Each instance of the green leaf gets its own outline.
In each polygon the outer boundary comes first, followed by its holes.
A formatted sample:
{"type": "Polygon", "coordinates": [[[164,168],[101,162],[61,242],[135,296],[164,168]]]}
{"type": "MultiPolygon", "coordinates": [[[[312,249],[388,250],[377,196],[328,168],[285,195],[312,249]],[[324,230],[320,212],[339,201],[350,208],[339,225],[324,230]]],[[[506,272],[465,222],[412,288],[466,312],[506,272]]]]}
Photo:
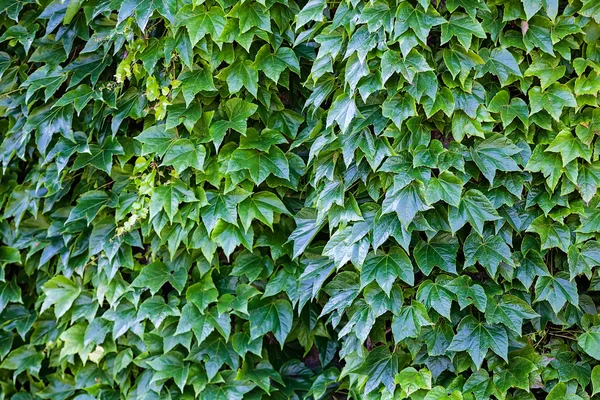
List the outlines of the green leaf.
{"type": "Polygon", "coordinates": [[[535,76],[540,80],[541,86],[541,90],[544,91],[551,85],[556,82],[565,75],[566,69],[565,65],[558,65],[559,59],[543,56],[545,57],[536,57],[530,65],[528,69],[524,72],[524,76],[527,77],[535,76]]]}
{"type": "Polygon", "coordinates": [[[497,170],[505,171],[509,172],[514,171],[520,171],[520,169],[515,161],[510,157],[522,151],[507,138],[498,134],[491,137],[481,142],[476,146],[471,149],[471,155],[474,161],[484,175],[490,182],[493,185],[494,178],[497,170]]]}
{"type": "Polygon", "coordinates": [[[163,156],[177,137],[174,130],[165,129],[165,126],[161,125],[153,126],[145,130],[139,135],[135,139],[139,141],[143,144],[142,149],[142,154],[146,155],[155,153],[161,157],[163,156]]]}
{"type": "Polygon", "coordinates": [[[213,40],[219,39],[225,27],[226,21],[225,15],[223,11],[220,7],[214,7],[208,8],[204,6],[194,7],[191,5],[184,5],[177,13],[174,20],[175,26],[185,26],[189,35],[191,41],[191,45],[194,46],[209,33],[213,40]]]}
{"type": "Polygon", "coordinates": [[[595,366],[592,370],[592,374],[591,378],[593,391],[592,392],[592,396],[600,392],[600,366],[595,366]]]}
{"type": "Polygon", "coordinates": [[[432,177],[427,186],[425,193],[425,199],[428,204],[433,204],[440,200],[442,200],[448,204],[457,207],[459,206],[461,196],[463,187],[463,182],[449,171],[444,171],[437,177],[432,177]]]}
{"type": "Polygon", "coordinates": [[[72,169],[77,170],[82,168],[89,164],[105,172],[110,175],[111,173],[113,162],[113,156],[124,154],[123,148],[117,140],[108,139],[103,146],[100,146],[92,144],[89,147],[90,153],[80,153],[75,160],[72,169]]]}
{"type": "Polygon", "coordinates": [[[218,297],[218,292],[214,284],[210,275],[206,275],[201,281],[190,286],[188,288],[186,292],[186,299],[192,303],[197,307],[200,312],[204,312],[208,306],[212,303],[217,301],[218,297]]]}
{"type": "Polygon", "coordinates": [[[500,113],[502,123],[505,128],[517,117],[525,126],[529,126],[529,109],[526,103],[522,99],[518,98],[509,99],[511,98],[507,90],[501,90],[491,100],[487,107],[490,112],[500,113]]]}
{"type": "Polygon", "coordinates": [[[453,233],[457,231],[465,225],[468,221],[478,234],[483,236],[483,228],[485,221],[495,221],[501,219],[496,210],[487,197],[482,193],[474,188],[465,192],[458,207],[451,207],[449,214],[449,222],[453,233]]]}
{"type": "Polygon", "coordinates": [[[270,45],[264,45],[257,53],[254,61],[256,69],[264,72],[265,75],[276,83],[278,82],[282,72],[287,69],[300,75],[300,67],[299,62],[293,50],[285,47],[280,47],[275,53],[271,53],[270,45]]]}
{"type": "Polygon", "coordinates": [[[575,245],[570,245],[568,253],[568,260],[570,276],[570,280],[573,280],[575,277],[584,273],[589,276],[591,276],[593,267],[600,266],[600,244],[596,241],[591,240],[583,244],[580,249],[575,245]]]}
{"type": "Polygon", "coordinates": [[[421,42],[426,43],[430,30],[435,26],[440,25],[446,22],[444,18],[440,17],[433,7],[428,9],[424,12],[420,7],[414,8],[408,3],[400,3],[396,12],[396,22],[394,28],[395,38],[406,32],[410,28],[421,42]]]}
{"type": "Polygon", "coordinates": [[[579,307],[579,298],[577,289],[574,283],[566,279],[567,275],[562,273],[560,273],[555,276],[543,276],[539,277],[536,283],[535,288],[536,297],[534,302],[537,302],[547,300],[556,314],[560,311],[567,301],[576,307],[579,307]]]}
{"type": "Polygon", "coordinates": [[[567,253],[571,242],[571,234],[568,226],[558,221],[556,221],[542,215],[536,218],[527,229],[527,232],[533,232],[539,234],[541,241],[541,250],[557,247],[560,248],[563,252],[567,253]]]}
{"type": "Polygon", "coordinates": [[[402,123],[410,117],[417,115],[415,101],[413,97],[407,94],[403,96],[397,95],[387,99],[382,105],[382,114],[383,116],[392,120],[398,129],[402,129],[402,123]]]}
{"type": "Polygon", "coordinates": [[[448,347],[448,351],[467,351],[474,363],[477,369],[479,369],[489,349],[508,362],[508,339],[506,331],[504,327],[495,325],[489,325],[476,320],[473,316],[467,316],[460,322],[457,333],[448,347]]]}
{"type": "Polygon", "coordinates": [[[240,33],[244,33],[253,28],[257,28],[271,33],[270,19],[269,10],[257,2],[252,2],[249,4],[237,5],[232,8],[229,14],[230,15],[237,18],[239,22],[240,33]]]}
{"type": "Polygon", "coordinates": [[[206,149],[201,144],[195,145],[190,139],[177,139],[171,143],[164,156],[162,165],[169,165],[174,167],[178,174],[180,174],[188,168],[191,168],[202,171],[204,162],[206,155],[206,149]]]}
{"type": "Polygon", "coordinates": [[[424,304],[426,308],[430,309],[431,308],[435,309],[439,314],[450,320],[451,318],[450,313],[452,302],[455,297],[446,285],[441,282],[436,281],[435,283],[430,280],[426,280],[420,284],[417,293],[417,299],[420,303],[424,304]]]}
{"type": "Polygon", "coordinates": [[[418,302],[413,300],[411,305],[403,306],[400,312],[392,318],[392,330],[394,339],[398,344],[407,338],[415,338],[420,335],[422,327],[433,325],[429,317],[426,309],[424,305],[418,302]]]}
{"type": "Polygon", "coordinates": [[[159,382],[168,379],[173,379],[178,388],[183,392],[189,375],[189,364],[184,361],[184,356],[182,353],[175,351],[170,351],[148,362],[148,365],[156,372],[152,378],[152,382],[159,382]]]}
{"type": "Polygon", "coordinates": [[[516,59],[513,54],[504,48],[496,48],[491,51],[484,67],[484,70],[490,72],[498,77],[503,87],[510,76],[522,77],[522,74],[516,59]]]}
{"type": "Polygon", "coordinates": [[[252,150],[239,149],[234,151],[228,165],[228,171],[236,171],[247,170],[255,184],[258,185],[265,181],[269,175],[273,175],[283,179],[289,179],[290,174],[289,163],[284,153],[277,147],[272,147],[268,153],[252,150]]]}
{"type": "Polygon", "coordinates": [[[26,371],[32,375],[38,378],[44,356],[43,353],[39,352],[32,346],[24,345],[15,350],[12,351],[4,361],[0,364],[0,368],[12,370],[14,371],[13,375],[15,378],[22,372],[26,371]]]}
{"type": "Polygon", "coordinates": [[[367,394],[378,388],[383,383],[390,393],[393,393],[396,385],[394,378],[398,372],[399,364],[399,355],[390,352],[386,346],[379,346],[369,352],[365,360],[360,366],[356,373],[366,375],[367,379],[365,384],[364,393],[367,394]]]}
{"type": "Polygon", "coordinates": [[[328,301],[323,308],[320,315],[322,316],[328,314],[333,311],[342,312],[351,305],[360,292],[361,288],[358,283],[359,281],[358,275],[353,272],[343,271],[335,276],[333,280],[323,289],[330,297],[328,301]]]}
{"type": "Polygon", "coordinates": [[[577,341],[579,346],[589,355],[598,360],[600,360],[600,331],[597,326],[590,329],[579,336],[577,341]]]}
{"type": "Polygon", "coordinates": [[[582,8],[578,11],[579,14],[592,18],[598,23],[600,24],[600,5],[592,0],[584,0],[582,8]]]}
{"type": "Polygon", "coordinates": [[[170,276],[169,268],[162,262],[156,261],[143,267],[141,271],[131,284],[131,286],[141,288],[149,288],[152,295],[159,291],[162,286],[169,280],[170,276]]]}
{"type": "Polygon", "coordinates": [[[258,72],[253,63],[249,60],[243,60],[239,59],[226,68],[223,69],[217,77],[226,81],[230,94],[237,94],[242,88],[246,88],[255,98],[258,94],[258,72]]]}
{"type": "Polygon", "coordinates": [[[264,335],[269,332],[273,332],[282,349],[286,339],[290,332],[292,327],[293,311],[291,306],[288,301],[281,299],[273,299],[264,304],[249,310],[250,314],[250,329],[251,341],[264,335]]]}
{"type": "Polygon", "coordinates": [[[453,13],[447,23],[442,25],[442,35],[441,40],[442,44],[448,42],[452,37],[456,37],[461,44],[468,50],[471,46],[472,36],[480,38],[487,38],[484,30],[480,23],[475,19],[461,13],[453,13]]]}
{"type": "Polygon", "coordinates": [[[592,149],[582,143],[579,139],[574,137],[569,131],[561,131],[554,139],[546,149],[546,152],[560,153],[563,163],[563,167],[566,167],[569,163],[577,158],[582,158],[589,162],[591,161],[592,149]]]}
{"type": "Polygon", "coordinates": [[[465,256],[465,267],[471,266],[477,263],[481,264],[492,278],[495,278],[500,264],[505,263],[514,267],[510,249],[504,240],[501,236],[484,234],[482,237],[476,232],[473,231],[467,238],[463,248],[465,256]]]}
{"type": "Polygon", "coordinates": [[[76,206],[72,209],[65,224],[82,219],[86,219],[88,226],[93,221],[100,211],[102,209],[110,203],[110,199],[106,192],[102,191],[88,191],[79,198],[76,206]]]}
{"type": "Polygon", "coordinates": [[[447,272],[457,274],[456,265],[456,258],[459,247],[459,243],[457,239],[448,234],[442,233],[437,235],[432,239],[428,241],[420,240],[414,250],[414,256],[417,264],[423,273],[428,276],[436,266],[447,272]]]}
{"type": "Polygon", "coordinates": [[[361,288],[363,288],[370,283],[375,280],[388,296],[397,276],[407,284],[414,285],[414,275],[412,263],[402,248],[394,247],[387,254],[379,253],[371,253],[366,259],[360,274],[361,288]]]}
{"type": "Polygon", "coordinates": [[[327,119],[327,127],[331,127],[335,121],[343,132],[346,132],[352,121],[356,118],[362,117],[356,106],[354,98],[342,93],[336,98],[328,112],[327,119]]]}
{"type": "Polygon", "coordinates": [[[238,207],[239,216],[242,224],[247,232],[253,219],[257,219],[273,229],[274,215],[281,214],[290,215],[290,212],[276,195],[270,192],[258,192],[240,203],[238,207]]]}
{"type": "Polygon", "coordinates": [[[63,316],[66,312],[70,310],[74,302],[79,297],[82,287],[78,284],[61,275],[57,275],[45,283],[42,288],[45,296],[40,312],[46,311],[49,307],[54,306],[54,312],[57,319],[63,316]]]}
{"type": "Polygon", "coordinates": [[[430,371],[426,369],[422,369],[418,371],[412,367],[407,367],[395,376],[395,383],[399,384],[404,392],[409,396],[413,393],[419,390],[424,389],[431,389],[432,376],[430,371]]]}
{"type": "Polygon", "coordinates": [[[196,195],[180,181],[175,181],[175,182],[165,185],[160,186],[154,189],[150,201],[150,219],[154,218],[158,213],[164,210],[169,218],[172,222],[179,209],[179,205],[183,202],[189,203],[197,201],[196,195]]]}
{"type": "Polygon", "coordinates": [[[531,88],[528,93],[530,100],[530,115],[535,114],[542,110],[546,110],[551,115],[554,120],[559,121],[564,108],[567,107],[577,107],[577,103],[572,93],[567,86],[558,83],[554,83],[545,90],[543,90],[538,87],[531,88]]]}
{"type": "Polygon", "coordinates": [[[17,285],[17,281],[14,279],[7,282],[0,282],[0,314],[4,310],[9,303],[23,303],[21,296],[21,288],[17,285]]]}
{"type": "Polygon", "coordinates": [[[423,184],[417,181],[414,181],[405,186],[397,189],[398,185],[394,185],[392,189],[388,191],[382,205],[382,213],[385,214],[395,211],[403,227],[408,227],[420,211],[426,211],[432,207],[426,204],[424,197],[425,191],[423,184]]]}
{"type": "Polygon", "coordinates": [[[506,293],[499,302],[495,303],[490,302],[486,311],[486,319],[489,324],[502,324],[520,336],[522,335],[522,324],[525,319],[532,319],[540,316],[533,310],[529,304],[517,297],[506,293]]]}

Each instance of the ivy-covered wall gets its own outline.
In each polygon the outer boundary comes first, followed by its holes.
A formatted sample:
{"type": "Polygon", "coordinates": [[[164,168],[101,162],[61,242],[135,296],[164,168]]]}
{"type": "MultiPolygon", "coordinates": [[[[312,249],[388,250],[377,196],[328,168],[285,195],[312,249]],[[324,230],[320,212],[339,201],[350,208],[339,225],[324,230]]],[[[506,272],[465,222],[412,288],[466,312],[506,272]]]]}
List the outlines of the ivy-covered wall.
{"type": "Polygon", "coordinates": [[[468,400],[589,399],[600,390],[600,242],[600,148],[595,148],[600,130],[600,0],[0,0],[0,399],[102,399],[369,399],[468,400]]]}

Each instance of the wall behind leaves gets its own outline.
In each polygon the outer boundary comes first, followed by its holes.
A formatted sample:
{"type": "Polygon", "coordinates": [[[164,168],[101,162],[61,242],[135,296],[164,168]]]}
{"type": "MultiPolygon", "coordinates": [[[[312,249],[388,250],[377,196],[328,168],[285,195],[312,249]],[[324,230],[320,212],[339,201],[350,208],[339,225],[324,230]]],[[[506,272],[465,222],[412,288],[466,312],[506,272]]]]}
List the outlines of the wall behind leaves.
{"type": "Polygon", "coordinates": [[[588,399],[600,390],[600,268],[599,148],[595,147],[600,130],[600,0],[77,0],[0,0],[0,399],[427,399],[588,399]]]}

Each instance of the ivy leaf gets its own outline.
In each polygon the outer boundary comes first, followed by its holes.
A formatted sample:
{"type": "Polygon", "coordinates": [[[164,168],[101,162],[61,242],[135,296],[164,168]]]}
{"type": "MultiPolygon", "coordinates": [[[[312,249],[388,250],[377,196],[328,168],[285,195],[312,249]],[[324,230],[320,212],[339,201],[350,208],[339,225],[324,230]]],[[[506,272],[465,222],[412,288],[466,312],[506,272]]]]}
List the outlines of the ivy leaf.
{"type": "Polygon", "coordinates": [[[292,49],[284,47],[280,47],[275,53],[271,53],[270,46],[265,44],[257,53],[254,62],[256,69],[264,72],[266,76],[276,83],[278,82],[281,74],[286,68],[297,74],[300,74],[300,65],[295,53],[292,49]]]}
{"type": "Polygon", "coordinates": [[[380,346],[370,351],[365,360],[356,371],[356,373],[368,376],[365,386],[364,393],[367,394],[378,388],[381,383],[387,388],[390,393],[393,393],[396,385],[394,379],[398,371],[399,361],[399,356],[395,353],[391,353],[386,346],[380,346]]]}
{"type": "Polygon", "coordinates": [[[416,115],[416,106],[414,98],[407,94],[403,96],[399,95],[387,99],[382,105],[382,114],[383,116],[392,120],[398,129],[402,129],[402,123],[409,118],[416,115]]]}
{"type": "Polygon", "coordinates": [[[177,139],[171,143],[164,156],[162,165],[169,165],[174,167],[178,174],[180,174],[187,169],[191,167],[196,170],[203,171],[203,166],[206,155],[206,149],[201,144],[195,145],[190,139],[177,139]]]}
{"type": "Polygon", "coordinates": [[[582,158],[589,162],[591,161],[592,149],[582,143],[579,139],[574,137],[569,131],[561,131],[550,144],[546,149],[546,152],[551,152],[560,153],[563,163],[563,167],[566,167],[569,163],[577,158],[582,158]]]}
{"type": "Polygon", "coordinates": [[[509,172],[514,171],[520,171],[520,169],[515,161],[510,157],[521,152],[521,149],[514,145],[510,140],[503,136],[497,134],[481,142],[471,149],[471,155],[474,161],[487,179],[493,184],[494,178],[497,170],[505,171],[509,172]]]}
{"type": "Polygon", "coordinates": [[[409,396],[413,393],[421,389],[431,389],[432,376],[430,371],[426,369],[422,369],[419,371],[412,367],[407,367],[397,374],[395,378],[395,382],[400,385],[403,391],[409,396]]]}
{"type": "Polygon", "coordinates": [[[354,98],[344,93],[338,96],[332,104],[327,116],[327,127],[332,126],[335,121],[343,132],[346,132],[354,118],[361,118],[362,116],[356,106],[354,98]]]}
{"type": "Polygon", "coordinates": [[[89,164],[105,172],[110,175],[111,173],[113,162],[113,156],[125,154],[123,148],[117,140],[108,139],[102,146],[91,144],[89,147],[90,153],[80,153],[75,160],[72,169],[77,170],[82,168],[89,164]]]}
{"type": "Polygon", "coordinates": [[[501,218],[487,197],[482,193],[474,188],[465,192],[458,207],[451,207],[449,215],[449,221],[453,233],[457,231],[465,225],[468,221],[478,234],[483,236],[483,226],[485,221],[495,221],[501,218]]]}
{"type": "Polygon", "coordinates": [[[395,281],[396,277],[398,277],[407,284],[414,285],[414,275],[412,263],[402,248],[394,247],[387,254],[371,253],[366,259],[361,271],[361,288],[363,288],[374,280],[375,280],[388,296],[395,281]]]}
{"type": "Polygon", "coordinates": [[[600,360],[600,328],[595,326],[585,332],[579,336],[577,340],[578,344],[587,354],[596,359],[600,360]]]}
{"type": "Polygon", "coordinates": [[[130,286],[142,288],[149,288],[152,295],[156,293],[170,278],[170,272],[168,267],[162,261],[156,261],[144,267],[141,271],[139,275],[135,278],[130,286]]]}
{"type": "Polygon", "coordinates": [[[486,319],[489,324],[502,324],[519,335],[520,337],[522,334],[522,328],[523,320],[536,318],[540,316],[533,310],[529,304],[515,296],[506,293],[499,302],[495,303],[490,302],[486,311],[486,319]]]}
{"type": "Polygon", "coordinates": [[[566,71],[566,67],[563,65],[558,65],[558,59],[545,56],[536,58],[530,65],[528,69],[524,73],[524,77],[529,77],[534,76],[540,79],[541,86],[541,90],[544,91],[551,85],[563,77],[566,71]]]}
{"type": "Polygon", "coordinates": [[[579,306],[579,297],[575,284],[567,279],[568,275],[560,273],[555,276],[543,276],[539,277],[536,283],[535,288],[536,297],[534,301],[537,302],[547,300],[550,304],[555,313],[559,312],[567,301],[578,308],[579,306]]]}
{"type": "Polygon", "coordinates": [[[501,236],[484,234],[482,237],[476,232],[472,232],[467,238],[464,244],[465,263],[465,267],[473,265],[477,262],[484,266],[490,277],[495,278],[498,270],[499,265],[503,262],[514,267],[510,249],[501,236]]]}
{"type": "Polygon", "coordinates": [[[392,330],[396,343],[400,343],[407,338],[415,338],[420,335],[422,327],[433,325],[429,317],[426,309],[424,305],[418,302],[413,300],[409,306],[403,306],[400,312],[392,318],[392,330]]]}
{"type": "Polygon", "coordinates": [[[184,5],[177,13],[174,20],[175,26],[185,26],[188,32],[192,46],[194,46],[209,33],[214,40],[220,37],[225,27],[226,21],[225,15],[223,11],[220,7],[214,7],[208,8],[204,6],[195,7],[192,5],[184,5]]]}
{"type": "Polygon", "coordinates": [[[21,290],[17,283],[16,279],[6,282],[0,282],[0,313],[4,310],[9,303],[23,303],[21,296],[21,290]]]}
{"type": "Polygon", "coordinates": [[[427,205],[424,199],[425,191],[422,183],[415,181],[399,189],[398,190],[396,185],[389,191],[387,193],[382,205],[382,213],[385,214],[395,211],[400,221],[404,227],[408,227],[410,223],[414,220],[418,212],[430,209],[432,207],[427,205]]]}
{"type": "Polygon", "coordinates": [[[342,312],[351,305],[360,292],[359,279],[358,275],[354,272],[344,271],[334,277],[334,279],[323,289],[330,297],[328,301],[323,308],[320,315],[322,316],[328,314],[333,311],[342,312]]]}
{"type": "Polygon", "coordinates": [[[148,364],[152,369],[156,371],[152,379],[152,382],[159,382],[172,378],[179,389],[183,392],[185,386],[188,379],[189,371],[189,364],[184,361],[184,355],[177,351],[170,351],[148,362],[148,364]]]}
{"type": "Polygon", "coordinates": [[[571,245],[568,252],[568,259],[570,275],[571,282],[575,277],[584,273],[589,276],[591,276],[593,267],[600,265],[600,244],[596,241],[587,241],[579,250],[576,245],[571,245]]]}
{"type": "Polygon", "coordinates": [[[63,316],[66,312],[70,310],[73,303],[79,296],[81,292],[81,286],[65,277],[61,275],[57,275],[45,283],[42,288],[45,296],[40,312],[43,312],[53,305],[54,307],[54,312],[57,319],[63,316]]]}
{"type": "Polygon", "coordinates": [[[229,66],[223,69],[217,77],[217,78],[226,80],[230,94],[237,94],[242,88],[246,88],[255,98],[258,94],[258,72],[255,68],[254,64],[249,60],[244,60],[238,59],[229,66]]]}
{"type": "Polygon", "coordinates": [[[516,356],[511,358],[508,364],[497,369],[494,374],[494,383],[499,390],[505,392],[514,387],[528,390],[530,383],[530,374],[538,369],[534,363],[525,357],[516,356]]]}
{"type": "Polygon", "coordinates": [[[408,3],[402,3],[397,7],[396,16],[396,20],[394,28],[394,34],[396,38],[403,34],[410,28],[422,43],[426,43],[430,30],[435,26],[440,25],[446,22],[445,18],[440,17],[438,13],[433,8],[429,8],[424,12],[419,8],[414,8],[408,3]]]}
{"type": "Polygon", "coordinates": [[[131,16],[135,15],[135,19],[140,29],[144,31],[149,20],[155,10],[172,22],[176,11],[176,2],[169,0],[124,0],[121,4],[118,16],[118,23],[120,23],[131,16]]]}
{"type": "Polygon", "coordinates": [[[240,219],[246,231],[247,231],[253,219],[257,219],[264,223],[272,229],[273,229],[274,213],[290,215],[290,212],[276,195],[270,192],[259,192],[239,203],[238,210],[240,219]]]}
{"type": "Polygon", "coordinates": [[[531,88],[528,93],[530,101],[530,115],[535,114],[542,110],[546,110],[551,115],[554,120],[559,121],[564,108],[567,107],[577,107],[577,103],[571,91],[564,85],[558,83],[554,83],[543,91],[538,87],[531,88]]]}
{"type": "Polygon", "coordinates": [[[82,219],[86,220],[89,227],[90,224],[102,209],[110,203],[110,199],[107,193],[103,191],[92,190],[85,193],[78,199],[77,204],[71,211],[65,224],[82,219]]]}
{"type": "Polygon", "coordinates": [[[439,314],[450,320],[450,311],[453,299],[455,298],[454,294],[443,284],[436,281],[435,283],[430,280],[426,280],[420,284],[417,294],[417,300],[421,303],[425,305],[425,307],[429,309],[433,307],[439,314]]]}
{"type": "Polygon", "coordinates": [[[293,311],[288,301],[281,299],[273,299],[265,304],[249,310],[250,314],[250,330],[251,340],[264,336],[268,332],[272,331],[277,340],[283,348],[286,339],[290,332],[292,327],[293,311]]]}
{"type": "Polygon", "coordinates": [[[156,125],[145,130],[139,135],[134,138],[142,143],[142,154],[145,155],[155,153],[159,156],[163,156],[177,137],[174,130],[165,129],[165,127],[161,125],[156,125]]]}
{"type": "Polygon", "coordinates": [[[567,253],[571,242],[571,234],[568,226],[558,221],[556,221],[542,215],[536,218],[527,229],[527,232],[533,232],[538,234],[541,239],[541,250],[557,247],[566,253],[567,253]]]}
{"type": "Polygon", "coordinates": [[[228,165],[228,171],[236,171],[247,170],[255,184],[258,185],[265,181],[269,175],[273,175],[283,179],[289,179],[290,170],[288,161],[284,153],[277,147],[272,147],[268,153],[254,150],[249,150],[239,149],[234,151],[228,165]]]}
{"type": "Polygon", "coordinates": [[[239,21],[239,29],[242,34],[253,28],[257,28],[271,33],[270,16],[268,8],[266,8],[258,2],[253,2],[243,6],[240,4],[233,7],[229,13],[230,16],[236,17],[239,21]]]}
{"type": "Polygon", "coordinates": [[[484,30],[480,23],[475,19],[461,13],[453,13],[447,23],[442,25],[442,30],[441,43],[443,44],[449,41],[452,37],[456,37],[461,44],[468,50],[471,46],[472,36],[480,38],[487,38],[484,30]]]}
{"type": "Polygon", "coordinates": [[[293,257],[296,258],[305,250],[315,236],[322,228],[325,222],[317,219],[317,214],[315,210],[310,208],[302,208],[296,215],[294,219],[296,223],[296,228],[289,237],[289,241],[293,241],[293,257]]]}
{"type": "Polygon", "coordinates": [[[150,219],[154,218],[158,213],[164,210],[169,218],[172,222],[179,209],[179,205],[183,202],[193,202],[197,201],[196,195],[180,181],[175,181],[175,182],[165,185],[160,186],[154,189],[150,201],[150,219]]]}
{"type": "Polygon", "coordinates": [[[491,51],[484,67],[484,70],[490,72],[498,77],[503,86],[510,76],[522,77],[522,74],[516,59],[511,52],[504,48],[496,48],[491,51]]]}
{"type": "Polygon", "coordinates": [[[476,320],[473,316],[467,316],[460,322],[457,333],[448,347],[448,351],[467,351],[474,363],[477,369],[479,369],[489,349],[508,362],[508,339],[506,331],[504,327],[495,325],[489,325],[476,320]]]}
{"type": "Polygon", "coordinates": [[[462,181],[449,171],[444,171],[437,177],[431,178],[427,186],[425,193],[425,201],[430,205],[440,200],[441,200],[455,207],[459,206],[463,185],[462,181]]]}
{"type": "Polygon", "coordinates": [[[26,371],[35,377],[39,377],[39,374],[44,357],[43,353],[39,352],[33,346],[25,345],[15,350],[12,351],[4,361],[0,364],[0,368],[12,370],[14,371],[13,376],[15,378],[22,372],[26,371]]]}
{"type": "Polygon", "coordinates": [[[487,302],[486,294],[482,286],[477,284],[473,284],[471,278],[463,275],[447,283],[447,287],[456,295],[461,310],[471,304],[474,304],[476,308],[483,312],[486,310],[487,302]]]}
{"type": "Polygon", "coordinates": [[[592,370],[592,374],[591,378],[593,390],[592,392],[592,396],[600,392],[600,366],[595,366],[592,370]]]}
{"type": "Polygon", "coordinates": [[[459,249],[459,243],[457,239],[448,234],[440,233],[427,242],[422,240],[419,241],[414,250],[414,256],[417,264],[423,273],[428,276],[436,266],[449,273],[456,274],[456,256],[459,249]]]}
{"type": "Polygon", "coordinates": [[[503,126],[506,128],[516,117],[526,126],[529,126],[529,109],[526,103],[521,98],[514,98],[511,100],[508,91],[504,90],[501,90],[494,96],[487,107],[490,112],[500,113],[503,126]]]}
{"type": "Polygon", "coordinates": [[[578,11],[578,13],[584,16],[592,18],[598,23],[600,23],[600,5],[598,4],[592,0],[584,0],[582,8],[578,11]]]}

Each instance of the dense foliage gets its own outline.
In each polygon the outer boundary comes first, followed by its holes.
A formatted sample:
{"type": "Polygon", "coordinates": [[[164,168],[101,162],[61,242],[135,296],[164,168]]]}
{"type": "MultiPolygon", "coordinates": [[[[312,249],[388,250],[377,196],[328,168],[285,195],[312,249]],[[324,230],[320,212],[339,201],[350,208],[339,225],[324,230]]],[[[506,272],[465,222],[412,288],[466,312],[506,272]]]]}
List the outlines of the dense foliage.
{"type": "Polygon", "coordinates": [[[600,390],[600,241],[600,146],[595,148],[600,130],[600,0],[571,0],[0,0],[0,399],[346,399],[588,399],[600,390]]]}

